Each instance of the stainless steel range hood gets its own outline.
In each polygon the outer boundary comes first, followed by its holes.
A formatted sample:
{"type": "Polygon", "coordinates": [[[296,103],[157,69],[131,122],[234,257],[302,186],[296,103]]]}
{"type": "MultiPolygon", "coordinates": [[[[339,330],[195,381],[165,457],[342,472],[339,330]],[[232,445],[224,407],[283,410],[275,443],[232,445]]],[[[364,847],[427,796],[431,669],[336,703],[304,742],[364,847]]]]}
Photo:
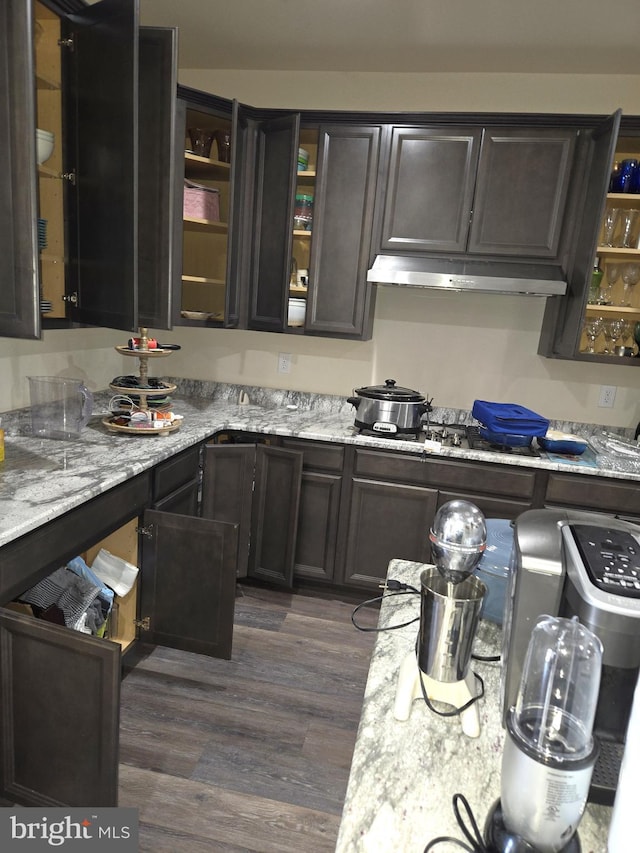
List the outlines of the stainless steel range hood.
{"type": "Polygon", "coordinates": [[[466,292],[473,291],[482,293],[515,294],[545,297],[564,294],[568,286],[558,265],[494,261],[422,258],[394,255],[378,255],[367,275],[367,281],[380,284],[421,288],[430,288],[454,292],[466,292]]]}

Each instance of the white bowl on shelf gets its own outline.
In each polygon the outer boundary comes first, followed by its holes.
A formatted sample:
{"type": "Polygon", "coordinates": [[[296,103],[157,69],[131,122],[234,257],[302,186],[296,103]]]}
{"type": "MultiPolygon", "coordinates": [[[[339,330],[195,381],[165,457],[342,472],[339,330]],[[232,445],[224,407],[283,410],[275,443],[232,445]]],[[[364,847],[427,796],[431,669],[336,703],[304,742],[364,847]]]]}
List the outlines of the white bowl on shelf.
{"type": "Polygon", "coordinates": [[[36,131],[37,157],[37,163],[40,165],[47,161],[51,156],[53,152],[55,139],[54,134],[48,131],[38,128],[36,131]]]}

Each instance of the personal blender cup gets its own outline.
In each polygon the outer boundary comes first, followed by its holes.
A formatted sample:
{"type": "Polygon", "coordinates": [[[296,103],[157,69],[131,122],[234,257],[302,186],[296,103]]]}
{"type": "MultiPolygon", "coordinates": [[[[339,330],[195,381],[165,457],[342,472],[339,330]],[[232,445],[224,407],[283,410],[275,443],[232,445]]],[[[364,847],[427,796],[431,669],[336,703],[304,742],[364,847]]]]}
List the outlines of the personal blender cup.
{"type": "Polygon", "coordinates": [[[501,799],[488,818],[485,832],[490,850],[499,852],[533,850],[543,853],[556,853],[581,850],[576,832],[585,808],[593,770],[598,750],[592,734],[600,683],[603,648],[599,638],[576,620],[542,615],[533,630],[529,644],[516,705],[509,710],[502,766],[501,799]]]}

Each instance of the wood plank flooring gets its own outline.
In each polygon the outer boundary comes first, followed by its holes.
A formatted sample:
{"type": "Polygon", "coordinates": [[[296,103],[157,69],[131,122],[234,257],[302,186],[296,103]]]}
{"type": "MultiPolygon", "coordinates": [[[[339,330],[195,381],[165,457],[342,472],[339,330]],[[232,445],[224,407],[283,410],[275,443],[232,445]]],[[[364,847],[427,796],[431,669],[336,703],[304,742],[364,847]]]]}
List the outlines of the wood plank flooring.
{"type": "MultiPolygon", "coordinates": [[[[210,853],[217,851],[255,851],[261,853],[321,853],[334,850],[375,634],[356,631],[350,618],[354,604],[330,597],[270,590],[242,583],[236,603],[232,660],[223,661],[161,647],[152,647],[122,682],[119,805],[139,808],[140,850],[158,853],[210,853]]],[[[359,612],[359,623],[375,626],[378,612],[368,607],[359,612]]]]}

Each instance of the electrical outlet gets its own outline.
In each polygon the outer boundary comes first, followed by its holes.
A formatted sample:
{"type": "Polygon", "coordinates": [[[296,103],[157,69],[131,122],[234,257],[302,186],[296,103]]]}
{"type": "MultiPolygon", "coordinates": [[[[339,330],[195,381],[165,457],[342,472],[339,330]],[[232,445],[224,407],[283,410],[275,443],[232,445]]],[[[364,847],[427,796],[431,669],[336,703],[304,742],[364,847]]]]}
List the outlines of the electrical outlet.
{"type": "Polygon", "coordinates": [[[277,366],[278,373],[287,374],[291,373],[291,367],[292,355],[288,353],[279,353],[278,356],[278,368],[277,366]]]}
{"type": "Polygon", "coordinates": [[[601,386],[598,404],[599,407],[608,408],[613,408],[617,389],[615,386],[601,386]]]}

